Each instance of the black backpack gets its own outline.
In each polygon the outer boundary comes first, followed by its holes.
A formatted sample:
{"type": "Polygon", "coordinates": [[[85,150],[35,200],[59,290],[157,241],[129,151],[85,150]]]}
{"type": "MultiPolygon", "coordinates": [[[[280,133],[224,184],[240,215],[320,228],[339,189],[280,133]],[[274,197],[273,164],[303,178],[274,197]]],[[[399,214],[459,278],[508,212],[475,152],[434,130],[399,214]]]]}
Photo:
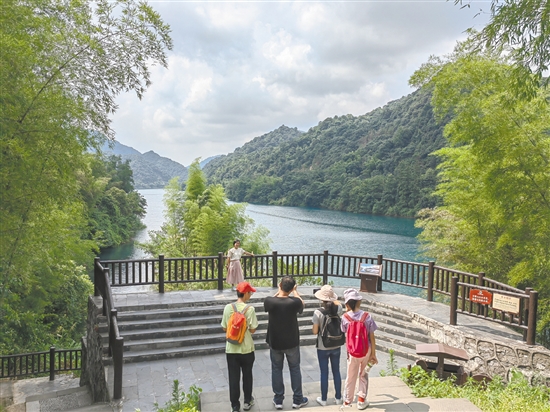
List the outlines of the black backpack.
{"type": "Polygon", "coordinates": [[[344,333],[341,329],[341,318],[336,314],[326,314],[326,312],[322,307],[320,310],[323,315],[323,318],[319,332],[324,346],[326,348],[330,348],[340,346],[346,342],[346,338],[344,333]]]}

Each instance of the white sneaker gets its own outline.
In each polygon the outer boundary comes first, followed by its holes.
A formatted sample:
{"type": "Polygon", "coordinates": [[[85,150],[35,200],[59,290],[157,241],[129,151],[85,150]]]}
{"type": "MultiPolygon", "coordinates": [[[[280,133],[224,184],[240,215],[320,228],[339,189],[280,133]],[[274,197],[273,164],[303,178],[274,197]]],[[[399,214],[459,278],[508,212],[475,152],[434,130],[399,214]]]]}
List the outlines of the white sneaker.
{"type": "Polygon", "coordinates": [[[337,405],[341,405],[343,403],[343,399],[342,398],[338,399],[339,398],[335,398],[335,404],[337,405]]]}
{"type": "Polygon", "coordinates": [[[343,411],[344,410],[349,409],[347,408],[352,408],[352,404],[350,403],[346,403],[344,402],[340,407],[339,409],[343,411]]]}
{"type": "Polygon", "coordinates": [[[281,410],[283,409],[283,405],[282,404],[278,404],[274,401],[276,400],[273,400],[273,403],[275,407],[277,410],[281,410]]]}
{"type": "Polygon", "coordinates": [[[357,404],[357,408],[360,410],[368,409],[366,408],[369,406],[369,402],[365,400],[364,402],[358,402],[357,404]]]}
{"type": "Polygon", "coordinates": [[[327,402],[328,401],[323,401],[321,397],[317,397],[316,400],[318,404],[322,406],[326,406],[327,402]]]}

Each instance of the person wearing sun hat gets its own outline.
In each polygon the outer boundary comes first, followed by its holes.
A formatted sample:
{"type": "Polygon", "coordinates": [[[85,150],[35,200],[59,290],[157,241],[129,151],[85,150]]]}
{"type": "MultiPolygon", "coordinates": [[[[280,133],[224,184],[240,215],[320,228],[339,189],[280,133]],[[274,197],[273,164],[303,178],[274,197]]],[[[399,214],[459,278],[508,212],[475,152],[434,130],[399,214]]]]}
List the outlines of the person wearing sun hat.
{"type": "MultiPolygon", "coordinates": [[[[257,290],[244,280],[238,284],[236,288],[237,292],[237,300],[234,304],[239,312],[249,306],[244,313],[247,323],[247,329],[244,336],[243,342],[239,344],[226,343],[226,357],[227,361],[230,399],[232,411],[240,411],[240,376],[242,370],[242,382],[244,397],[244,404],[243,409],[248,412],[255,403],[252,395],[253,381],[253,377],[252,372],[255,359],[254,346],[252,335],[258,327],[258,323],[255,309],[252,305],[248,305],[251,295],[257,290]]],[[[234,312],[232,304],[227,304],[224,309],[221,325],[224,331],[226,331],[231,314],[234,312]]]]}
{"type": "Polygon", "coordinates": [[[313,324],[313,334],[317,335],[317,354],[320,370],[321,397],[317,397],[316,402],[322,406],[326,406],[327,402],[328,390],[329,360],[331,365],[333,379],[335,390],[335,404],[342,404],[340,364],[341,346],[331,347],[325,347],[320,334],[324,320],[327,315],[338,316],[343,312],[342,306],[338,300],[338,297],[330,285],[325,285],[313,295],[321,301],[321,307],[315,310],[312,320],[313,324]]]}
{"type": "Polygon", "coordinates": [[[356,384],[358,380],[357,403],[357,409],[362,410],[366,409],[370,403],[367,400],[369,377],[366,368],[368,364],[377,364],[378,362],[376,355],[376,345],[374,333],[377,328],[377,325],[369,314],[360,309],[361,301],[364,297],[355,289],[351,288],[344,291],[344,299],[347,311],[343,317],[341,325],[342,331],[347,333],[351,321],[364,321],[369,342],[368,350],[366,355],[360,358],[352,356],[348,350],[347,363],[347,375],[344,387],[344,402],[340,408],[342,410],[346,410],[346,408],[351,408],[351,402],[353,401],[356,384]],[[367,316],[363,317],[364,313],[367,316]]]}

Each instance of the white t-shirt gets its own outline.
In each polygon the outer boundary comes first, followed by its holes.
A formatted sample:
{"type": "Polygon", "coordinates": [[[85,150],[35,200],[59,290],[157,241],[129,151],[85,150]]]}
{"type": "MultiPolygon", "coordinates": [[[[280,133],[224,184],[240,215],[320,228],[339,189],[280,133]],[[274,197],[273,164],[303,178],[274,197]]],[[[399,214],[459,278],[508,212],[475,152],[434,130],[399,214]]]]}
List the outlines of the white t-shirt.
{"type": "Polygon", "coordinates": [[[234,249],[236,248],[231,248],[228,252],[228,257],[229,257],[231,261],[237,260],[241,260],[240,259],[245,252],[246,251],[242,248],[234,249]]]}

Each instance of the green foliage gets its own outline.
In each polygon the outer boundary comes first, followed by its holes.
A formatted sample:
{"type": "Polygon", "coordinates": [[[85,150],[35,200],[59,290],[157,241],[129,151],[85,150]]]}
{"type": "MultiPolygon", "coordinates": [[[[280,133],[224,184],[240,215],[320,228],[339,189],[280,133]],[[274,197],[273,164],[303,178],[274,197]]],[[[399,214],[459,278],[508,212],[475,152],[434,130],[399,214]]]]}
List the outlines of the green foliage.
{"type": "Polygon", "coordinates": [[[198,412],[199,410],[200,394],[202,389],[193,384],[189,388],[187,393],[183,390],[180,392],[178,380],[174,380],[173,385],[172,398],[166,403],[164,407],[160,408],[156,402],[155,405],[155,411],[160,412],[198,412]]]}
{"type": "Polygon", "coordinates": [[[420,397],[447,398],[467,398],[484,412],[517,411],[531,411],[540,412],[547,411],[550,400],[550,389],[544,385],[530,385],[527,379],[519,371],[512,371],[510,382],[506,384],[498,375],[488,384],[481,384],[470,379],[462,386],[455,385],[453,379],[439,380],[435,372],[428,373],[419,366],[415,365],[409,370],[403,367],[400,371],[400,378],[408,385],[415,396],[420,397]]]}
{"type": "Polygon", "coordinates": [[[256,228],[252,219],[245,215],[245,204],[228,204],[223,188],[219,185],[207,185],[205,177],[196,160],[189,168],[189,175],[185,192],[182,191],[177,178],[172,179],[166,188],[164,197],[165,209],[165,221],[159,231],[150,231],[150,241],[139,246],[154,256],[163,254],[167,257],[179,256],[214,256],[229,249],[234,239],[239,238],[246,250],[258,254],[265,253],[269,248],[268,230],[262,227],[256,228]]]}
{"type": "Polygon", "coordinates": [[[97,242],[100,247],[109,247],[127,242],[135,235],[136,231],[144,227],[140,220],[145,214],[146,200],[133,188],[133,174],[128,161],[123,162],[119,156],[110,156],[106,158],[93,154],[88,154],[89,165],[85,173],[81,173],[79,177],[81,194],[88,208],[88,222],[90,237],[97,242]]]}
{"type": "MultiPolygon", "coordinates": [[[[47,0],[14,1],[5,0],[0,15],[0,71],[3,77],[0,92],[2,119],[0,126],[0,328],[1,350],[6,353],[41,350],[60,339],[74,339],[72,316],[82,316],[73,312],[65,323],[58,314],[66,310],[63,306],[75,308],[60,292],[68,281],[73,287],[74,299],[86,300],[85,288],[70,280],[81,273],[78,265],[91,262],[98,243],[90,238],[88,212],[83,196],[80,177],[86,174],[89,165],[86,152],[89,147],[99,147],[105,136],[113,137],[108,118],[116,109],[115,97],[121,92],[135,91],[140,97],[150,82],[148,64],[155,63],[166,64],[165,48],[170,46],[169,29],[149,6],[131,1],[100,1],[92,3],[85,1],[58,2],[47,0]]],[[[119,203],[123,186],[110,191],[111,206],[119,203]]],[[[93,193],[99,193],[104,182],[101,178],[92,181],[93,193]]]]}
{"type": "Polygon", "coordinates": [[[467,44],[458,47],[454,54],[447,59],[432,59],[417,72],[410,81],[418,85],[427,84],[434,88],[432,101],[435,114],[441,119],[453,118],[447,123],[444,131],[450,146],[435,152],[442,160],[439,170],[440,181],[436,193],[443,203],[441,207],[420,211],[416,225],[424,230],[419,236],[425,256],[436,258],[440,264],[475,273],[482,271],[492,278],[521,288],[532,287],[539,291],[539,310],[544,321],[537,324],[540,331],[548,326],[548,316],[543,315],[550,309],[550,175],[550,111],[548,103],[550,95],[549,87],[540,87],[533,97],[522,99],[515,90],[516,73],[511,66],[491,55],[472,55],[467,44]]]}
{"type": "Polygon", "coordinates": [[[419,209],[436,205],[436,199],[432,195],[436,182],[436,166],[439,160],[429,154],[445,145],[441,125],[436,124],[429,104],[430,92],[421,90],[362,116],[348,115],[326,119],[305,133],[283,126],[272,132],[256,138],[231,154],[212,160],[204,169],[209,181],[222,184],[232,200],[254,203],[295,206],[303,206],[372,214],[413,217],[419,209]]]}
{"type": "Polygon", "coordinates": [[[389,351],[389,357],[387,362],[386,369],[380,371],[380,376],[384,377],[385,376],[399,376],[400,372],[400,371],[397,366],[397,363],[395,359],[395,352],[392,348],[389,351]]]}
{"type": "MultiPolygon", "coordinates": [[[[507,0],[492,0],[490,12],[491,16],[489,23],[479,32],[472,32],[470,37],[474,40],[477,50],[487,49],[511,55],[517,69],[515,73],[518,86],[524,96],[533,96],[541,79],[548,86],[550,78],[543,79],[543,75],[548,71],[550,59],[550,3],[546,0],[531,0],[527,1],[507,0]],[[525,71],[533,72],[535,76],[524,76],[525,71]]],[[[469,7],[471,2],[463,0],[455,0],[455,4],[464,4],[469,7]]]]}

